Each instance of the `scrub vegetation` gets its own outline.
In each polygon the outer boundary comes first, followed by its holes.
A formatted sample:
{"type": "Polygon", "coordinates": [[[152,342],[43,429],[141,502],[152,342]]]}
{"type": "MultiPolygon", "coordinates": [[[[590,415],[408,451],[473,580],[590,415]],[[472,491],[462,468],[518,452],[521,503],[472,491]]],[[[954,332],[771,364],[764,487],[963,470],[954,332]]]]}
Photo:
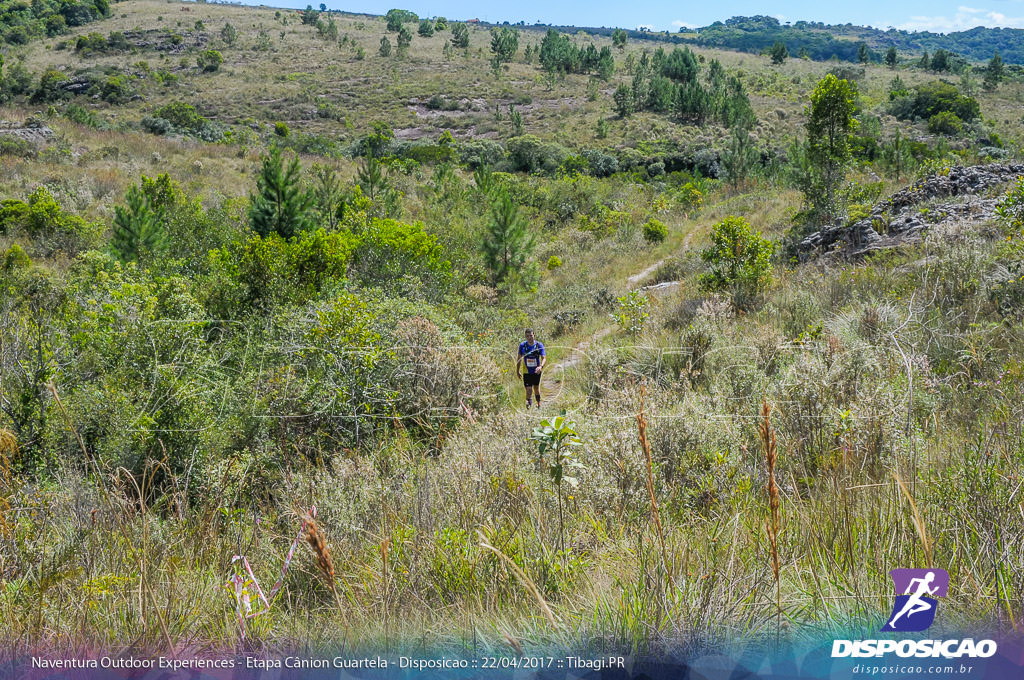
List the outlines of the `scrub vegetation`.
{"type": "Polygon", "coordinates": [[[7,654],[125,647],[146,652],[397,646],[511,654],[549,649],[655,651],[756,638],[878,630],[890,612],[892,567],[943,567],[953,584],[933,630],[1007,631],[1020,625],[1024,593],[1022,471],[1024,455],[1024,135],[1024,83],[1009,63],[906,53],[890,63],[801,59],[793,48],[753,55],[647,36],[473,23],[392,9],[385,17],[212,4],[126,0],[50,32],[47,13],[4,46],[0,98],[0,632],[7,654]],[[547,345],[543,411],[525,411],[514,356],[526,325],[547,345]]]}

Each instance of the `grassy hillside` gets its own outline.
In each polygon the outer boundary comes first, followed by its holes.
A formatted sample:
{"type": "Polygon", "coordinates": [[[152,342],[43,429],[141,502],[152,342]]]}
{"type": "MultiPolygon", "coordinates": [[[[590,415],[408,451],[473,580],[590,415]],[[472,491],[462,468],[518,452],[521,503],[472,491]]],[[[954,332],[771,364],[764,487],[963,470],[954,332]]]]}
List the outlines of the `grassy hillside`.
{"type": "Polygon", "coordinates": [[[755,637],[877,629],[889,610],[892,567],[941,566],[956,585],[934,630],[998,631],[1019,623],[1024,592],[1019,489],[1024,450],[1024,261],[1017,163],[1022,155],[1024,83],[1008,72],[983,87],[982,75],[786,60],[697,46],[692,55],[655,42],[576,34],[573,47],[611,48],[616,68],[603,79],[540,29],[521,28],[510,62],[495,61],[490,28],[468,24],[469,47],[453,47],[454,24],[406,22],[409,44],[380,17],[143,0],[113,4],[111,18],[5,51],[0,135],[0,636],[12,653],[131,645],[142,651],[274,650],[344,644],[349,650],[399,646],[508,654],[556,648],[663,650],[755,637]],[[821,208],[805,110],[828,73],[856,84],[853,128],[836,204],[821,208]],[[318,555],[301,544],[269,610],[239,625],[234,594],[247,580],[240,554],[268,592],[293,541],[315,545],[318,555]],[[514,359],[527,325],[547,346],[543,409],[527,410],[514,359]],[[580,442],[559,459],[542,431],[562,410],[580,442]],[[998,182],[952,168],[999,162],[998,182]],[[802,247],[827,231],[832,249],[802,247]],[[868,228],[886,246],[863,252],[868,228]],[[721,241],[732,227],[747,240],[721,241]]]}

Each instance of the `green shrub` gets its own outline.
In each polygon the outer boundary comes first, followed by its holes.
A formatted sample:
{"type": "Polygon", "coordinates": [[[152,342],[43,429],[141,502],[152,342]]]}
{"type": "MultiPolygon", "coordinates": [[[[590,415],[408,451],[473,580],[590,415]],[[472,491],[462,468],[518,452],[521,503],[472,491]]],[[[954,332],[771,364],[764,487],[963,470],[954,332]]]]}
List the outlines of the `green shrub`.
{"type": "Polygon", "coordinates": [[[6,252],[3,259],[3,269],[8,272],[18,269],[26,269],[31,266],[31,260],[21,247],[17,244],[13,244],[6,252]]]}
{"type": "Polygon", "coordinates": [[[26,45],[29,41],[29,35],[25,28],[20,26],[16,26],[7,30],[4,36],[6,42],[12,45],[26,45]]]}
{"type": "Polygon", "coordinates": [[[380,219],[374,218],[360,230],[358,244],[353,256],[352,275],[364,285],[388,287],[414,277],[431,286],[433,291],[443,290],[451,280],[451,262],[444,257],[444,251],[436,236],[428,232],[421,223],[408,224],[391,219],[380,219]]]}
{"type": "Polygon", "coordinates": [[[70,95],[63,88],[71,79],[65,74],[59,71],[53,69],[49,69],[40,76],[39,86],[31,98],[36,102],[51,102],[60,100],[70,95]]]}
{"type": "Polygon", "coordinates": [[[959,135],[963,130],[963,125],[961,120],[956,114],[949,111],[942,111],[930,117],[928,124],[929,131],[935,134],[952,135],[959,135]]]}
{"type": "Polygon", "coordinates": [[[211,313],[219,318],[236,318],[251,310],[267,310],[284,303],[299,304],[312,298],[331,285],[343,282],[358,241],[351,233],[327,233],[321,229],[299,234],[297,238],[286,240],[275,234],[264,237],[252,233],[245,241],[236,241],[224,247],[210,251],[207,264],[210,271],[206,304],[211,313]]]}
{"type": "Polygon", "coordinates": [[[79,53],[83,56],[87,56],[93,53],[101,53],[107,51],[107,40],[103,35],[97,32],[91,32],[87,34],[79,36],[76,40],[75,45],[75,51],[79,53]]]}
{"type": "Polygon", "coordinates": [[[113,104],[117,104],[122,103],[128,99],[131,93],[125,77],[121,76],[109,76],[92,88],[103,100],[113,104]]]}
{"type": "Polygon", "coordinates": [[[197,59],[197,65],[203,72],[214,72],[218,71],[224,60],[223,56],[218,50],[208,49],[200,53],[197,59]]]}
{"type": "Polygon", "coordinates": [[[535,136],[529,134],[511,138],[507,144],[508,158],[513,170],[532,173],[539,171],[550,174],[554,173],[569,154],[564,148],[556,144],[544,142],[535,136]]]}
{"type": "Polygon", "coordinates": [[[668,230],[665,224],[654,218],[652,218],[643,225],[643,235],[646,240],[651,243],[659,243],[664,241],[668,234],[668,230]]]}
{"type": "Polygon", "coordinates": [[[29,195],[27,202],[11,199],[0,200],[0,233],[20,231],[32,239],[46,254],[58,251],[73,252],[96,245],[103,231],[103,226],[98,223],[89,222],[78,216],[64,211],[47,188],[41,186],[29,195]]]}
{"type": "Polygon", "coordinates": [[[279,121],[274,123],[274,134],[279,137],[285,138],[289,136],[290,132],[289,126],[285,122],[279,121]]]}
{"type": "Polygon", "coordinates": [[[951,112],[964,121],[972,121],[980,115],[980,106],[976,99],[961,94],[954,84],[937,81],[918,86],[912,95],[901,96],[897,95],[892,99],[889,109],[890,113],[900,119],[908,119],[919,118],[928,119],[942,112],[951,112]]]}
{"type": "Polygon", "coordinates": [[[547,265],[547,270],[554,270],[562,266],[562,261],[560,257],[556,255],[551,255],[548,260],[547,265]]]}
{"type": "Polygon", "coordinates": [[[179,101],[173,101],[159,108],[152,115],[157,118],[162,118],[178,129],[191,132],[197,131],[207,123],[207,119],[199,114],[195,107],[190,104],[179,101]]]}
{"type": "Polygon", "coordinates": [[[642,332],[649,318],[649,299],[638,291],[632,291],[626,295],[618,298],[619,312],[610,316],[618,324],[621,330],[632,336],[637,336],[642,332]]]}
{"type": "Polygon", "coordinates": [[[143,129],[155,135],[164,135],[174,131],[174,126],[166,119],[154,116],[147,116],[142,119],[140,123],[143,129]]]}
{"type": "Polygon", "coordinates": [[[701,258],[708,266],[708,270],[700,277],[702,288],[711,291],[732,290],[735,301],[739,306],[762,293],[770,285],[773,266],[771,261],[775,248],[772,242],[763,238],[759,232],[753,230],[744,218],[730,216],[713,226],[710,246],[702,251],[701,258]]]}
{"type": "Polygon", "coordinates": [[[21,138],[4,135],[0,137],[0,156],[5,156],[25,158],[30,158],[36,155],[35,147],[26,140],[21,138]]]}
{"type": "Polygon", "coordinates": [[[69,103],[64,112],[64,116],[70,121],[93,128],[99,129],[104,125],[102,120],[92,111],[73,103],[69,103]]]}

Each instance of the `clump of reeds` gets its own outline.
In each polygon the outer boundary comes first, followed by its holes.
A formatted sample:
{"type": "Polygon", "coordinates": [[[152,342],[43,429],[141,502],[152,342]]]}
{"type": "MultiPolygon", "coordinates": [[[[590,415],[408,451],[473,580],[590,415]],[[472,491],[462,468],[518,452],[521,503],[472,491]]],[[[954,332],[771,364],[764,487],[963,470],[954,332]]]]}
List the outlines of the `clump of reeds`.
{"type": "Polygon", "coordinates": [[[334,564],[323,535],[316,522],[311,515],[306,515],[304,519],[305,539],[312,549],[316,560],[317,566],[327,581],[339,610],[343,611],[336,585],[334,564]]]}
{"type": "Polygon", "coordinates": [[[780,529],[779,511],[780,507],[780,496],[775,477],[777,458],[777,445],[775,432],[771,425],[771,408],[766,399],[762,402],[761,415],[761,422],[759,426],[759,434],[767,465],[767,492],[769,503],[769,518],[766,524],[766,528],[770,547],[772,569],[777,588],[777,622],[781,621],[781,601],[780,560],[778,546],[778,537],[780,529]]]}

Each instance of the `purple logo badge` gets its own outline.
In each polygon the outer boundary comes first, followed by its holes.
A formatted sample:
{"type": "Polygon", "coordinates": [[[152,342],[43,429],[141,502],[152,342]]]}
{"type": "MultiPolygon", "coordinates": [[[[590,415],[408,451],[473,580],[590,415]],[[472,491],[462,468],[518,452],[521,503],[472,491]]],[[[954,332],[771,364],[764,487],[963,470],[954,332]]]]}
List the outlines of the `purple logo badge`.
{"type": "Polygon", "coordinates": [[[881,631],[916,632],[925,630],[933,623],[938,602],[935,598],[943,598],[948,596],[949,574],[943,569],[917,569],[901,568],[891,570],[890,575],[893,580],[897,594],[891,616],[881,631]]]}

